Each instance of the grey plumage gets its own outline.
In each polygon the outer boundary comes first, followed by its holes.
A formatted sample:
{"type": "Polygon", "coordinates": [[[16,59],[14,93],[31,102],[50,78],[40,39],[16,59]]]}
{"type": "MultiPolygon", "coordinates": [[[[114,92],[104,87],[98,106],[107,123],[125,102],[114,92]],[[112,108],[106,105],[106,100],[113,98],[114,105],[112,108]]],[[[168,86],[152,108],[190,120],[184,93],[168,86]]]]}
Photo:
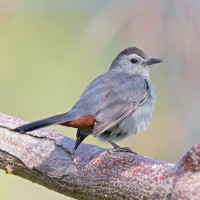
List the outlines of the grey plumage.
{"type": "Polygon", "coordinates": [[[135,134],[144,130],[149,126],[152,116],[154,108],[155,96],[154,88],[149,76],[150,65],[161,62],[161,59],[149,59],[146,54],[136,47],[131,47],[122,51],[113,61],[110,67],[109,71],[99,76],[90,83],[72,109],[66,113],[41,120],[16,128],[15,131],[29,131],[48,126],[76,120],[88,115],[92,115],[95,117],[95,121],[93,129],[87,130],[78,129],[75,150],[81,142],[90,134],[92,134],[97,137],[106,142],[113,141],[119,141],[130,135],[135,134]]]}
{"type": "Polygon", "coordinates": [[[146,54],[142,51],[136,47],[130,47],[123,50],[123,51],[118,54],[118,57],[125,55],[135,54],[139,56],[144,59],[147,59],[148,58],[146,54]]]}
{"type": "Polygon", "coordinates": [[[97,109],[95,114],[95,118],[96,122],[94,126],[93,132],[94,136],[98,136],[105,131],[113,127],[123,120],[124,119],[128,117],[132,114],[145,102],[148,97],[148,85],[146,80],[142,77],[139,75],[133,75],[133,76],[123,78],[123,79],[119,80],[117,85],[113,86],[103,100],[97,109]],[[126,91],[128,90],[129,92],[126,91]]]}

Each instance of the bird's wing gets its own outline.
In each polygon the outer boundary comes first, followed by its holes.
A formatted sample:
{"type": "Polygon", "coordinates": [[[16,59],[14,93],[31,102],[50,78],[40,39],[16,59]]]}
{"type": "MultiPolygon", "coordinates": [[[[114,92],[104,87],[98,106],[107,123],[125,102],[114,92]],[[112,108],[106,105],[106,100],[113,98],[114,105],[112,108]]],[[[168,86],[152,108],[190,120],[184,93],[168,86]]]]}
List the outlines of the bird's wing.
{"type": "Polygon", "coordinates": [[[118,85],[111,89],[110,90],[99,105],[95,114],[95,121],[93,131],[94,136],[96,137],[98,136],[105,131],[119,123],[121,121],[129,116],[135,111],[145,102],[148,97],[148,84],[146,80],[138,76],[131,76],[133,77],[125,78],[120,81],[118,85]]]}

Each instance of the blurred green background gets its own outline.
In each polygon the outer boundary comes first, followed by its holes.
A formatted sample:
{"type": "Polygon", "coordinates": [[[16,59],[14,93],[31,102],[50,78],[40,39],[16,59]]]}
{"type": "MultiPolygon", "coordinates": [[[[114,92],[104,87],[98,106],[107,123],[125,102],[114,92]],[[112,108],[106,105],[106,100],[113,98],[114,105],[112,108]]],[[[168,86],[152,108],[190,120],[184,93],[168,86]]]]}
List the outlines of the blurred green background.
{"type": "MultiPolygon", "coordinates": [[[[25,0],[0,0],[0,111],[27,121],[32,121],[65,112],[70,109],[86,87],[94,78],[108,69],[111,62],[120,51],[130,46],[137,46],[146,52],[149,57],[156,57],[164,59],[165,63],[152,67],[151,77],[156,89],[157,96],[154,115],[151,125],[147,131],[122,142],[118,145],[131,147],[139,153],[143,155],[172,162],[177,161],[184,155],[187,150],[199,140],[200,122],[200,109],[199,105],[200,99],[200,68],[199,64],[200,52],[200,0],[178,0],[174,1],[162,0],[111,0],[86,0],[82,1],[56,0],[25,0]]],[[[0,175],[0,199],[7,200],[13,199],[46,200],[65,200],[69,198],[26,180],[10,175],[6,175],[2,169],[0,175]]],[[[61,133],[74,138],[76,130],[55,126],[54,128],[61,133]]],[[[109,144],[100,143],[97,139],[90,137],[84,141],[104,147],[111,148],[109,144]]]]}

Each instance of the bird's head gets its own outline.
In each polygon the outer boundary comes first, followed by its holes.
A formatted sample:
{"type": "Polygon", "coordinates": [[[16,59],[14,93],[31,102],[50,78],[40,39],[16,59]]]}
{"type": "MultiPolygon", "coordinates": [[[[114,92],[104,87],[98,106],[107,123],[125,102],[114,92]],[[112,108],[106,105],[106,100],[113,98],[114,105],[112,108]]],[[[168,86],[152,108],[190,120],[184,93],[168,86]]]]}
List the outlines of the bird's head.
{"type": "Polygon", "coordinates": [[[163,62],[163,60],[162,59],[152,58],[148,58],[148,57],[144,52],[139,49],[135,47],[129,47],[118,54],[118,55],[114,60],[111,65],[110,70],[113,70],[126,73],[132,75],[136,74],[140,74],[145,76],[149,76],[149,74],[150,66],[157,63],[163,62]]]}

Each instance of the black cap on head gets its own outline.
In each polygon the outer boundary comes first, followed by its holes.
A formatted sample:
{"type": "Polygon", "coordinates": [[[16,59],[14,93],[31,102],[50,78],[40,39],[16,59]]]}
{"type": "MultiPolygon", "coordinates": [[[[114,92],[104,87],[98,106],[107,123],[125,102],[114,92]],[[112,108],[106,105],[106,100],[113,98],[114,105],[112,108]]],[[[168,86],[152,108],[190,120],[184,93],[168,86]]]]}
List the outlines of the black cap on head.
{"type": "Polygon", "coordinates": [[[130,47],[123,50],[123,51],[119,53],[118,58],[120,56],[132,54],[133,53],[139,56],[144,59],[147,59],[148,58],[146,54],[141,50],[136,47],[130,47]]]}

